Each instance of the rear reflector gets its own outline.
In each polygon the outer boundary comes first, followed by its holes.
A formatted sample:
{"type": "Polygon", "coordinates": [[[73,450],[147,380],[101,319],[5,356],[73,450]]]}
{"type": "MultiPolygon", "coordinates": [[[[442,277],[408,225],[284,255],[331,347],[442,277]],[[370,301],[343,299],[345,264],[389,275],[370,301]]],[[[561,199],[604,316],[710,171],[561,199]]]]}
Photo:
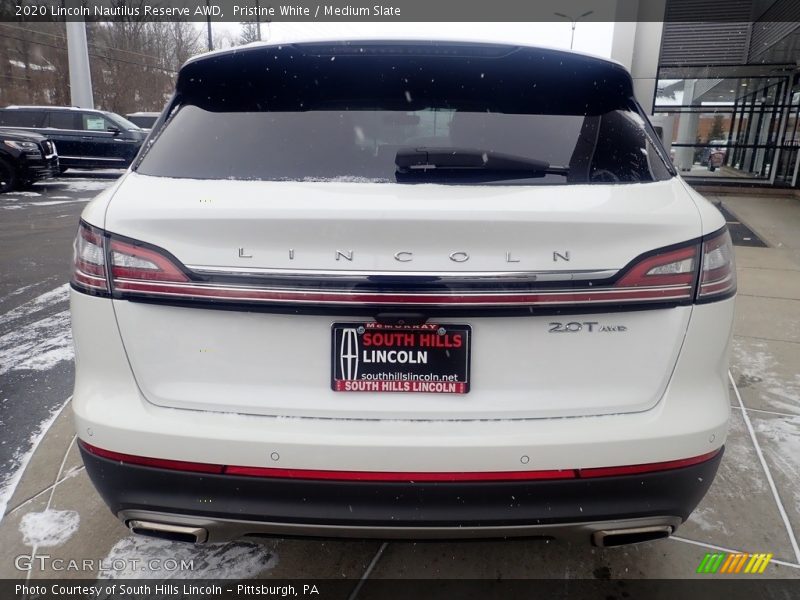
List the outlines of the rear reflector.
{"type": "Polygon", "coordinates": [[[460,482],[556,480],[634,475],[687,467],[710,460],[719,453],[719,449],[700,456],[663,462],[635,465],[582,469],[479,472],[395,472],[316,470],[220,465],[135,456],[102,449],[79,440],[80,446],[90,454],[122,463],[169,470],[250,477],[319,480],[397,482],[460,482]]]}
{"type": "Polygon", "coordinates": [[[631,475],[661,471],[686,467],[694,465],[710,460],[719,453],[719,449],[715,451],[695,457],[664,462],[624,466],[593,468],[579,470],[579,476],[582,478],[594,478],[614,476],[631,475]]]}
{"type": "Polygon", "coordinates": [[[156,458],[136,456],[107,450],[91,445],[79,440],[80,446],[86,451],[94,455],[118,462],[163,469],[179,471],[222,474],[224,469],[223,465],[218,465],[156,458]]]}

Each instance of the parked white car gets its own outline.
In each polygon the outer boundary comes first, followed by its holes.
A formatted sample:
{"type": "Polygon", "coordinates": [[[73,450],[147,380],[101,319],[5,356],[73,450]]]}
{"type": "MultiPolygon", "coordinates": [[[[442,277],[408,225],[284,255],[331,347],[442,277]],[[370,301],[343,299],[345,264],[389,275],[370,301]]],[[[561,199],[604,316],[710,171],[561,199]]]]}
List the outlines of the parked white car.
{"type": "Polygon", "coordinates": [[[680,179],[633,95],[630,75],[617,63],[569,52],[507,45],[401,41],[256,45],[196,57],[181,69],[168,115],[127,174],[85,208],[76,241],[71,301],[77,365],[73,407],[86,471],[113,512],[136,533],[195,542],[228,540],[245,535],[306,535],[404,538],[569,535],[603,546],[666,537],[685,521],[711,485],[722,455],[729,413],[727,368],[736,281],[731,242],[721,214],[680,179]]]}

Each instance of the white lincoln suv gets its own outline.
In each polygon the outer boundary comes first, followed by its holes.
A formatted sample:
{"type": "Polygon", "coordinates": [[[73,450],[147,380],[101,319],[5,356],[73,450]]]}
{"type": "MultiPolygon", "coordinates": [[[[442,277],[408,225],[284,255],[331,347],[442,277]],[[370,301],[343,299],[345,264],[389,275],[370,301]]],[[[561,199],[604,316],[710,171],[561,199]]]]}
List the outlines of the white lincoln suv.
{"type": "Polygon", "coordinates": [[[633,94],[631,76],[617,63],[569,52],[497,44],[395,40],[256,45],[198,56],[181,68],[173,96],[129,172],[86,207],[77,233],[71,299],[77,368],[73,405],[80,446],[88,474],[114,514],[135,532],[198,543],[258,534],[408,538],[569,535],[603,546],[667,537],[685,521],[711,485],[721,458],[729,412],[726,376],[736,283],[731,241],[720,212],[681,181],[633,94]]]}

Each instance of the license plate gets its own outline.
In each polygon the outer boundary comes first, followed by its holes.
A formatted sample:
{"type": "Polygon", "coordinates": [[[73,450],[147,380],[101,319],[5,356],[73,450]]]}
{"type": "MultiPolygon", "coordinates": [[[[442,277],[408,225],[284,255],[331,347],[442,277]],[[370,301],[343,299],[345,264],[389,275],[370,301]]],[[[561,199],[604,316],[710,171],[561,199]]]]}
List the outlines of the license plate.
{"type": "Polygon", "coordinates": [[[372,322],[334,323],[332,327],[332,354],[331,387],[336,392],[402,392],[463,394],[469,392],[471,333],[471,327],[467,325],[443,324],[428,324],[408,326],[388,325],[372,322]]]}

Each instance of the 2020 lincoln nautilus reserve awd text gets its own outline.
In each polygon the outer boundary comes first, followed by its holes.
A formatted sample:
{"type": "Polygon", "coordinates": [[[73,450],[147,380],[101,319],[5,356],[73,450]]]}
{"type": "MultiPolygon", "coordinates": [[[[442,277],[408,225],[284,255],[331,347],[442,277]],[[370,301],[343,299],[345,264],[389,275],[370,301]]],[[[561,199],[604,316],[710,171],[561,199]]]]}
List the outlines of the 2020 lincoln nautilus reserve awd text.
{"type": "Polygon", "coordinates": [[[721,214],[680,179],[633,95],[631,76],[617,63],[569,52],[496,44],[399,40],[262,44],[198,56],[181,68],[173,97],[128,173],[85,208],[77,235],[71,297],[77,368],[73,407],[87,473],[113,512],[135,532],[195,542],[226,540],[246,535],[305,535],[401,538],[568,535],[604,546],[666,537],[687,518],[711,484],[722,456],[729,410],[726,373],[736,283],[731,242],[721,214]]]}

